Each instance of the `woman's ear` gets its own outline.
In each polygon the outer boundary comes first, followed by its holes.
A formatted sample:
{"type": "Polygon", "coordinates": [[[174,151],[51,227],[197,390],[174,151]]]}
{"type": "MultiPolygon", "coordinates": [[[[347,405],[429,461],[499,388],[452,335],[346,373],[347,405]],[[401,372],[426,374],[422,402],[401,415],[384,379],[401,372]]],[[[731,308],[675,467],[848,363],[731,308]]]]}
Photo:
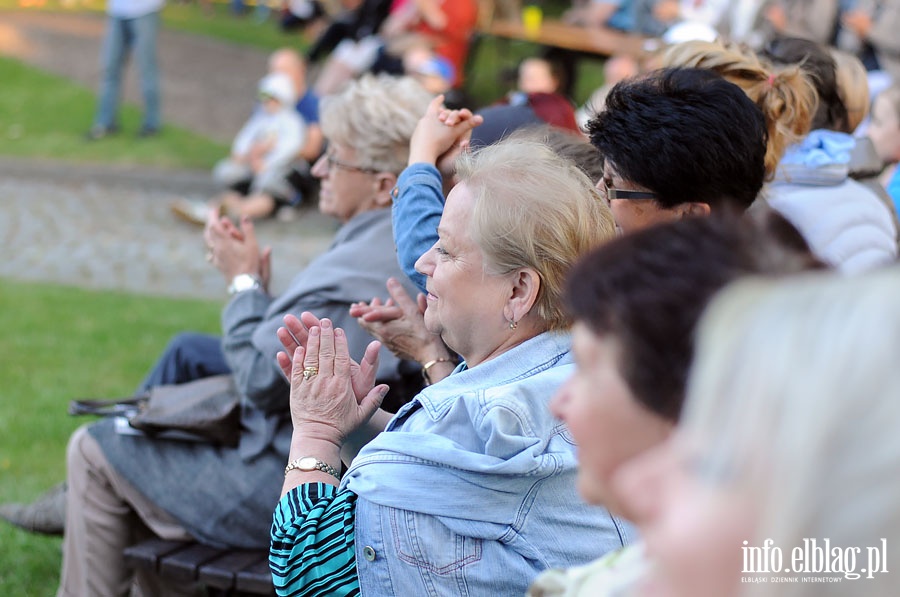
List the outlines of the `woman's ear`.
{"type": "Polygon", "coordinates": [[[704,217],[709,216],[711,212],[711,208],[709,204],[700,202],[688,202],[675,206],[675,209],[679,214],[679,218],[692,217],[704,217]]]}
{"type": "Polygon", "coordinates": [[[512,287],[506,310],[506,314],[511,322],[518,323],[528,314],[536,302],[540,291],[541,281],[539,274],[533,268],[522,268],[512,273],[512,287]]]}
{"type": "Polygon", "coordinates": [[[390,207],[392,200],[391,192],[397,183],[398,175],[387,172],[378,172],[375,176],[375,203],[377,207],[390,207]]]}

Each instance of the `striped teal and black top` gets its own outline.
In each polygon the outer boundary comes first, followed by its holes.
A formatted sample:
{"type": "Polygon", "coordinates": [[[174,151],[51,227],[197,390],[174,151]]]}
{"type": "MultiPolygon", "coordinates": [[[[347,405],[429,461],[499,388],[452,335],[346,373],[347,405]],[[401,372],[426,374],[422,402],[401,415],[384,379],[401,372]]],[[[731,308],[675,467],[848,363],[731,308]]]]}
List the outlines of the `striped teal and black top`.
{"type": "Polygon", "coordinates": [[[301,485],[287,493],[279,502],[274,513],[269,560],[277,595],[304,596],[322,595],[355,596],[360,594],[359,581],[355,563],[354,536],[354,509],[357,496],[349,490],[340,491],[334,486],[321,483],[311,483],[301,485]]]}

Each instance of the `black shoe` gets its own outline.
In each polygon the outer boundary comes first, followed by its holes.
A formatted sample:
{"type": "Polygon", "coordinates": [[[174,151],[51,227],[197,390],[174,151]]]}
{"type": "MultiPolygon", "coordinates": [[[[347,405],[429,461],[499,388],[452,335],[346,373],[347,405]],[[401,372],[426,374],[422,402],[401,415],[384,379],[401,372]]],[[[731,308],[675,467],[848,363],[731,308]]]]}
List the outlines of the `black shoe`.
{"type": "Polygon", "coordinates": [[[62,535],[65,527],[66,503],[67,490],[65,481],[54,487],[39,497],[30,504],[6,504],[0,505],[0,518],[4,519],[10,523],[27,531],[50,535],[62,535]]]}
{"type": "Polygon", "coordinates": [[[140,138],[147,138],[155,136],[159,134],[159,128],[153,127],[143,126],[139,131],[137,135],[140,138]]]}
{"type": "Polygon", "coordinates": [[[114,134],[118,133],[118,127],[114,126],[107,127],[100,125],[94,125],[85,135],[85,139],[92,141],[99,140],[114,134]]]}

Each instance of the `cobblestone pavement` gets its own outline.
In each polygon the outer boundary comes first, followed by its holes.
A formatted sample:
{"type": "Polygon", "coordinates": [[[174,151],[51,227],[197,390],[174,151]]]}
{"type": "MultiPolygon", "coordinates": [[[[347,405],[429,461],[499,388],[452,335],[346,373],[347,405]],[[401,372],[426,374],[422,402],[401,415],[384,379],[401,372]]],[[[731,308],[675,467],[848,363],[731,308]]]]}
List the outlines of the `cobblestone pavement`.
{"type": "MultiPolygon", "coordinates": [[[[138,293],[201,298],[223,298],[225,284],[220,273],[206,263],[200,229],[178,221],[170,214],[168,204],[177,197],[209,197],[212,193],[209,172],[173,171],[0,158],[0,276],[138,293]]],[[[210,39],[163,30],[159,39],[164,121],[222,141],[229,141],[246,118],[250,91],[265,68],[266,53],[254,49],[230,45],[210,39]]],[[[0,52],[95,89],[99,78],[98,59],[104,19],[101,15],[1,12],[0,17],[0,52]]],[[[306,208],[295,222],[265,221],[256,225],[260,244],[273,246],[273,292],[283,289],[293,275],[327,247],[337,226],[334,221],[306,208]]],[[[130,68],[123,89],[126,101],[140,102],[134,69],[130,68]]]]}
{"type": "MultiPolygon", "coordinates": [[[[112,289],[135,293],[198,298],[224,298],[225,283],[220,273],[205,261],[201,229],[175,219],[167,206],[172,199],[187,195],[206,196],[209,175],[204,172],[138,171],[113,168],[0,159],[0,277],[68,284],[89,288],[112,289]]],[[[273,293],[284,289],[293,275],[327,247],[337,226],[335,221],[307,208],[292,222],[268,220],[256,225],[260,245],[273,247],[273,293]]]]}

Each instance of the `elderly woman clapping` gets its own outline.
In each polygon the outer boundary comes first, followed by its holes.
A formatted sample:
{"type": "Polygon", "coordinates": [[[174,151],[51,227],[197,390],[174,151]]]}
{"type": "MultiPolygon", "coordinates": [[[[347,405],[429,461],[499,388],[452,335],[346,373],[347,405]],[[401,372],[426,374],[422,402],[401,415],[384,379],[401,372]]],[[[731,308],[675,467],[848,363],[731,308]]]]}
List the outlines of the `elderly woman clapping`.
{"type": "Polygon", "coordinates": [[[377,408],[384,386],[372,387],[377,342],[358,365],[349,359],[342,330],[323,320],[306,331],[296,318],[286,318],[287,328],[305,342],[300,348],[284,330],[280,335],[289,353],[279,357],[284,372],[291,376],[294,434],[282,499],[274,515],[270,563],[279,593],[349,594],[358,591],[386,595],[523,593],[534,575],[548,567],[588,560],[625,542],[628,531],[604,510],[581,504],[574,486],[576,460],[571,439],[549,412],[548,400],[573,369],[567,320],[559,300],[565,273],[579,255],[614,235],[612,218],[587,176],[539,142],[502,143],[459,158],[459,182],[448,196],[438,230],[439,240],[417,263],[427,287],[426,326],[463,359],[451,376],[426,388],[389,421],[377,408]],[[340,450],[350,433],[366,422],[384,430],[363,448],[339,482],[340,450]]]}

